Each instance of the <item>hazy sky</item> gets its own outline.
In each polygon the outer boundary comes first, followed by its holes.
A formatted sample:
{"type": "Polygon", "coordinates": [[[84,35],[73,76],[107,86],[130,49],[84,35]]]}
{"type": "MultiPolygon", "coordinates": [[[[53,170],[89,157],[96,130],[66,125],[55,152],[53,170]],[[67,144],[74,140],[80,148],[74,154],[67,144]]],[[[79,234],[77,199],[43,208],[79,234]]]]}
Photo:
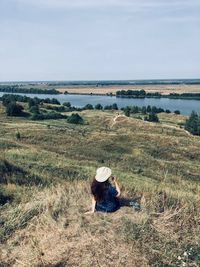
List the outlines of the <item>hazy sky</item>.
{"type": "Polygon", "coordinates": [[[163,78],[200,78],[200,0],[0,0],[0,81],[23,80],[61,80],[140,79],[163,78]]]}

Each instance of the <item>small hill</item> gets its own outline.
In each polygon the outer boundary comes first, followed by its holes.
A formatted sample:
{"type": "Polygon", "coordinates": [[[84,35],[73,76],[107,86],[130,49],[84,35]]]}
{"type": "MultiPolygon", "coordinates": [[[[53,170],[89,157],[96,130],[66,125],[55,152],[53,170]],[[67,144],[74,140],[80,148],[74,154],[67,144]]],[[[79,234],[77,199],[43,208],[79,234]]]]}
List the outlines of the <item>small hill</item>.
{"type": "Polygon", "coordinates": [[[124,266],[128,267],[163,266],[200,266],[200,223],[200,193],[200,138],[190,135],[178,125],[185,121],[185,117],[172,114],[159,114],[160,123],[150,123],[134,118],[120,117],[114,120],[116,113],[109,111],[84,111],[80,113],[86,123],[82,125],[69,124],[66,120],[31,121],[26,118],[6,118],[4,110],[1,106],[0,123],[0,150],[1,154],[0,163],[0,195],[1,199],[0,214],[0,266],[74,266],[78,267],[95,266],[124,266]],[[92,215],[83,214],[90,207],[90,183],[95,173],[96,168],[103,165],[111,167],[121,186],[123,197],[134,198],[138,197],[143,211],[137,212],[127,206],[112,214],[106,214],[96,213],[92,215]],[[15,137],[19,131],[20,138],[15,137]]]}

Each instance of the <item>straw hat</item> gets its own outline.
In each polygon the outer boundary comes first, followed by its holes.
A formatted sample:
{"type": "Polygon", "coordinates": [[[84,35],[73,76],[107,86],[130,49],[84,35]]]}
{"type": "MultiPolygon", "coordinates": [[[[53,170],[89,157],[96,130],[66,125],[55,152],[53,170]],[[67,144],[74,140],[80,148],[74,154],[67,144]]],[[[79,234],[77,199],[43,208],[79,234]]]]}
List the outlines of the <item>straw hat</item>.
{"type": "Polygon", "coordinates": [[[96,181],[100,182],[104,182],[111,176],[112,172],[110,168],[106,167],[101,167],[97,169],[95,178],[96,180],[96,181]]]}

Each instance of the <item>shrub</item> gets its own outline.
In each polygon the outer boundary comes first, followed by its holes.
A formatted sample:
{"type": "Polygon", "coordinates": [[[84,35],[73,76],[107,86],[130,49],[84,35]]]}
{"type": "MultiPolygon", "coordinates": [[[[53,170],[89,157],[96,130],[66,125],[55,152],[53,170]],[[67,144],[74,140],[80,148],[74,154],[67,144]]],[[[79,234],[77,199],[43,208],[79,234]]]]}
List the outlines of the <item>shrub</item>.
{"type": "Polygon", "coordinates": [[[93,110],[94,109],[93,105],[89,104],[85,105],[86,106],[82,109],[89,110],[93,110]]]}
{"type": "Polygon", "coordinates": [[[147,107],[147,113],[150,113],[151,111],[151,106],[149,104],[147,107]]]}
{"type": "Polygon", "coordinates": [[[145,121],[154,122],[159,122],[159,119],[156,113],[151,112],[149,115],[144,118],[145,121]]]}
{"type": "Polygon", "coordinates": [[[185,127],[185,129],[194,135],[200,135],[200,115],[199,117],[197,113],[193,111],[190,116],[188,120],[186,120],[185,127]]]}
{"type": "Polygon", "coordinates": [[[131,111],[130,107],[127,106],[124,110],[124,112],[125,116],[130,117],[130,111],[131,111]]]}
{"type": "Polygon", "coordinates": [[[12,201],[13,199],[13,195],[9,194],[8,191],[7,193],[5,189],[4,191],[4,189],[0,187],[0,206],[12,201]]]}
{"type": "Polygon", "coordinates": [[[144,105],[141,110],[142,115],[143,114],[146,114],[147,113],[147,109],[144,105]]]}
{"type": "Polygon", "coordinates": [[[180,111],[179,110],[175,110],[174,113],[178,115],[180,115],[180,111]]]}
{"type": "Polygon", "coordinates": [[[41,113],[39,111],[39,106],[38,105],[34,105],[30,107],[29,110],[31,113],[37,114],[41,113]]]}
{"type": "Polygon", "coordinates": [[[110,105],[106,105],[104,108],[104,110],[111,110],[112,108],[112,106],[110,105]]]}
{"type": "Polygon", "coordinates": [[[19,130],[16,134],[16,139],[19,140],[21,139],[21,136],[19,130]]]}
{"type": "Polygon", "coordinates": [[[44,107],[49,110],[54,110],[60,112],[64,112],[65,111],[65,107],[62,105],[56,106],[52,105],[48,105],[44,107]]]}
{"type": "Polygon", "coordinates": [[[73,114],[67,118],[67,122],[69,123],[78,124],[83,124],[84,120],[83,122],[83,119],[79,114],[75,113],[73,114]]]}
{"type": "Polygon", "coordinates": [[[63,106],[65,106],[70,108],[71,107],[71,103],[69,102],[65,102],[64,101],[63,106]]]}
{"type": "Polygon", "coordinates": [[[61,105],[59,101],[57,99],[53,98],[51,100],[51,104],[61,105]]]}
{"type": "Polygon", "coordinates": [[[171,112],[168,108],[165,112],[169,114],[170,112],[171,114],[171,112]]]}
{"type": "Polygon", "coordinates": [[[116,103],[115,103],[111,105],[106,105],[104,108],[104,110],[118,110],[118,107],[116,103]]]}
{"type": "Polygon", "coordinates": [[[10,102],[6,107],[6,112],[7,116],[22,116],[23,114],[23,108],[24,110],[23,106],[22,106],[18,104],[15,103],[17,102],[10,102]]]}
{"type": "Polygon", "coordinates": [[[103,108],[101,104],[97,104],[95,107],[96,110],[102,110],[103,108]]]}
{"type": "Polygon", "coordinates": [[[36,103],[33,98],[30,98],[28,101],[29,111],[30,109],[30,108],[36,105],[36,103]]]}
{"type": "Polygon", "coordinates": [[[139,112],[139,107],[137,106],[132,106],[130,112],[134,114],[140,113],[139,112]]]}
{"type": "Polygon", "coordinates": [[[34,113],[31,117],[32,120],[42,120],[57,119],[65,119],[68,117],[65,115],[63,115],[59,113],[53,112],[51,112],[46,114],[40,113],[34,113]]]}
{"type": "Polygon", "coordinates": [[[112,109],[114,110],[118,110],[118,107],[116,103],[115,103],[113,104],[112,105],[112,109]]]}

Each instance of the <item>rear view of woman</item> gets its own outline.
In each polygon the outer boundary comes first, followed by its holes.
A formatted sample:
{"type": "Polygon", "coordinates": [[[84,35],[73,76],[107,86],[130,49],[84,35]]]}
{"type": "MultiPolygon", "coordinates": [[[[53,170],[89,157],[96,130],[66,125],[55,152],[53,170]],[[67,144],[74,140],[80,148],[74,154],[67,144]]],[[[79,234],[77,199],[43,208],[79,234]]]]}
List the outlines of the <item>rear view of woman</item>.
{"type": "Polygon", "coordinates": [[[120,189],[115,177],[111,177],[112,173],[111,169],[107,167],[102,167],[97,169],[95,178],[94,179],[91,185],[92,201],[92,206],[91,211],[87,212],[88,213],[94,213],[95,211],[104,212],[113,212],[120,208],[118,197],[120,196],[120,189]],[[113,187],[108,179],[111,178],[115,186],[113,187]]]}

